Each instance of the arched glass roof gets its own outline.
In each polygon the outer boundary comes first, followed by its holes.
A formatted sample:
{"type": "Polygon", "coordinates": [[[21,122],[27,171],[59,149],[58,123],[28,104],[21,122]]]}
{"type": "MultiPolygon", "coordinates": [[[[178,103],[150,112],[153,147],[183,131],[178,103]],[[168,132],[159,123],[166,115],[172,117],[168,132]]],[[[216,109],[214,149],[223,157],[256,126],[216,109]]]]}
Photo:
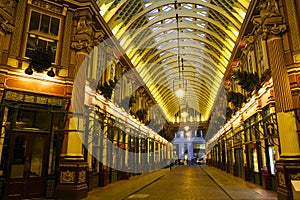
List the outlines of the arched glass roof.
{"type": "Polygon", "coordinates": [[[213,104],[220,86],[225,72],[248,7],[251,0],[196,0],[182,1],[162,0],[97,0],[101,14],[116,37],[124,50],[148,87],[150,91],[165,113],[169,120],[180,110],[180,105],[188,103],[190,107],[200,112],[204,120],[208,119],[212,109],[213,104]],[[180,86],[185,86],[185,95],[183,100],[175,95],[175,89],[180,86]]]}

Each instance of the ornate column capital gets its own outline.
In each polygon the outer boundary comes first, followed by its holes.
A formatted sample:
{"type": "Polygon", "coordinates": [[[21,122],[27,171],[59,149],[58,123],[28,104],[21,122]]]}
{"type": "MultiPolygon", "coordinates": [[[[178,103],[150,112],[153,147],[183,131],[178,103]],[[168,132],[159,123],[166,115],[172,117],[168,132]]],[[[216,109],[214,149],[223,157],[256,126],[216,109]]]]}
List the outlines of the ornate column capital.
{"type": "Polygon", "coordinates": [[[270,36],[277,36],[282,34],[286,32],[287,30],[287,25],[283,23],[283,18],[278,8],[278,4],[277,0],[266,0],[259,5],[260,13],[260,15],[256,16],[254,16],[252,20],[253,23],[257,28],[256,34],[261,34],[263,39],[267,39],[270,36]]]}
{"type": "Polygon", "coordinates": [[[8,21],[3,21],[5,22],[0,22],[0,26],[4,33],[7,34],[11,34],[13,32],[14,26],[9,23],[8,21]]]}
{"type": "Polygon", "coordinates": [[[265,40],[269,38],[271,36],[279,36],[283,34],[287,31],[287,25],[285,24],[273,24],[273,26],[268,26],[270,25],[264,26],[263,25],[262,32],[262,38],[265,40]]]}
{"type": "Polygon", "coordinates": [[[0,15],[0,30],[1,30],[6,34],[11,34],[13,31],[14,27],[13,25],[9,23],[9,21],[5,19],[5,18],[0,15]]]}
{"type": "Polygon", "coordinates": [[[96,30],[94,27],[94,22],[91,22],[88,17],[84,16],[80,16],[82,17],[79,17],[75,31],[74,39],[71,43],[71,47],[76,51],[85,51],[88,53],[92,51],[94,46],[98,45],[99,43],[103,41],[105,35],[103,30],[96,30]]]}
{"type": "Polygon", "coordinates": [[[248,35],[243,38],[243,39],[249,46],[249,44],[253,44],[255,40],[255,36],[253,35],[248,35]]]}

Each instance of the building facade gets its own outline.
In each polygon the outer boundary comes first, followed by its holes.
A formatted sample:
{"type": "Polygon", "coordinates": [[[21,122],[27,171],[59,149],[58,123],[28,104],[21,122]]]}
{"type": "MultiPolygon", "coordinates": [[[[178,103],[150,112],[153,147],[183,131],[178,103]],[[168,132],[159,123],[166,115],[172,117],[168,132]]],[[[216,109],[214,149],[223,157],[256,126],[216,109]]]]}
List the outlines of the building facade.
{"type": "Polygon", "coordinates": [[[174,150],[174,158],[178,159],[183,160],[189,161],[189,163],[193,163],[197,161],[198,158],[198,160],[203,159],[206,154],[205,149],[205,143],[203,130],[184,130],[180,131],[177,131],[172,142],[174,146],[173,148],[174,150]]]}
{"type": "Polygon", "coordinates": [[[227,122],[219,128],[214,137],[207,139],[208,163],[243,179],[273,190],[277,191],[279,199],[293,199],[292,181],[299,180],[300,159],[299,140],[299,122],[298,118],[299,96],[299,13],[300,6],[298,1],[280,1],[251,1],[250,8],[247,13],[243,27],[239,37],[239,43],[232,58],[231,67],[227,72],[224,82],[226,88],[228,104],[227,115],[227,122]]]}

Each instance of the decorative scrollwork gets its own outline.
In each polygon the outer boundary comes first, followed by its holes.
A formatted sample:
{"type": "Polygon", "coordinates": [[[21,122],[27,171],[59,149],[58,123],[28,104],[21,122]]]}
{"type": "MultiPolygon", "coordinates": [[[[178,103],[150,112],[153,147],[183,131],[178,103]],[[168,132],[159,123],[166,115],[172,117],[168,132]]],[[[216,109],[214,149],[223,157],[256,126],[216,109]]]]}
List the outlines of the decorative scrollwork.
{"type": "Polygon", "coordinates": [[[99,43],[103,41],[105,35],[103,31],[101,30],[94,30],[94,25],[93,27],[94,22],[92,22],[85,16],[81,16],[83,17],[80,17],[77,23],[77,27],[76,27],[74,40],[72,41],[71,46],[74,50],[78,51],[83,50],[87,50],[85,51],[90,52],[92,51],[94,46],[98,45],[99,43]]]}
{"type": "Polygon", "coordinates": [[[270,28],[270,33],[276,35],[278,35],[286,32],[287,28],[285,24],[279,24],[281,25],[274,24],[274,26],[270,28]]]}
{"type": "Polygon", "coordinates": [[[73,41],[71,44],[71,47],[76,50],[81,50],[86,49],[87,52],[91,52],[93,50],[93,46],[90,42],[86,41],[82,41],[81,40],[77,41],[73,41]]]}
{"type": "Polygon", "coordinates": [[[2,29],[4,32],[4,33],[9,34],[13,32],[14,26],[12,26],[7,20],[3,22],[1,22],[1,25],[0,25],[2,29]]]}
{"type": "Polygon", "coordinates": [[[13,25],[9,23],[9,21],[4,18],[4,17],[0,15],[0,26],[4,33],[7,34],[12,33],[14,28],[14,27],[13,25]]]}
{"type": "Polygon", "coordinates": [[[279,25],[275,23],[273,26],[264,26],[262,32],[262,37],[263,39],[267,39],[270,34],[273,35],[280,35],[286,32],[287,30],[287,26],[284,24],[279,24],[279,25]]]}
{"type": "Polygon", "coordinates": [[[76,29],[76,34],[83,34],[92,35],[93,33],[93,29],[92,24],[94,24],[94,22],[92,22],[84,16],[83,16],[79,18],[76,29]]]}
{"type": "Polygon", "coordinates": [[[260,15],[263,19],[267,17],[281,16],[279,15],[281,15],[278,7],[278,2],[275,0],[267,0],[263,2],[259,5],[260,11],[260,15]]]}

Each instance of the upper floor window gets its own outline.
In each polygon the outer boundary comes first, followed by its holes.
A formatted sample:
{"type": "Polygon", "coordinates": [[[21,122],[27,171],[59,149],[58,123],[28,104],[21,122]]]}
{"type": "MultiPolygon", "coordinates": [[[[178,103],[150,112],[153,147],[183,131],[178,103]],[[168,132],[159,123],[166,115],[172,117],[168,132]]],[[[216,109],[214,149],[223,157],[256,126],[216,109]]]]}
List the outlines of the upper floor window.
{"type": "Polygon", "coordinates": [[[29,27],[28,32],[28,36],[25,55],[27,58],[30,53],[30,52],[39,47],[40,48],[44,49],[49,48],[53,51],[54,56],[53,57],[53,62],[55,62],[56,53],[57,45],[59,37],[59,29],[60,19],[56,17],[36,12],[37,11],[32,11],[31,14],[29,27]]]}
{"type": "Polygon", "coordinates": [[[265,70],[264,61],[263,46],[262,48],[263,43],[262,43],[261,39],[257,39],[256,43],[255,44],[255,48],[256,48],[255,50],[258,67],[258,69],[261,75],[265,70]]]}

